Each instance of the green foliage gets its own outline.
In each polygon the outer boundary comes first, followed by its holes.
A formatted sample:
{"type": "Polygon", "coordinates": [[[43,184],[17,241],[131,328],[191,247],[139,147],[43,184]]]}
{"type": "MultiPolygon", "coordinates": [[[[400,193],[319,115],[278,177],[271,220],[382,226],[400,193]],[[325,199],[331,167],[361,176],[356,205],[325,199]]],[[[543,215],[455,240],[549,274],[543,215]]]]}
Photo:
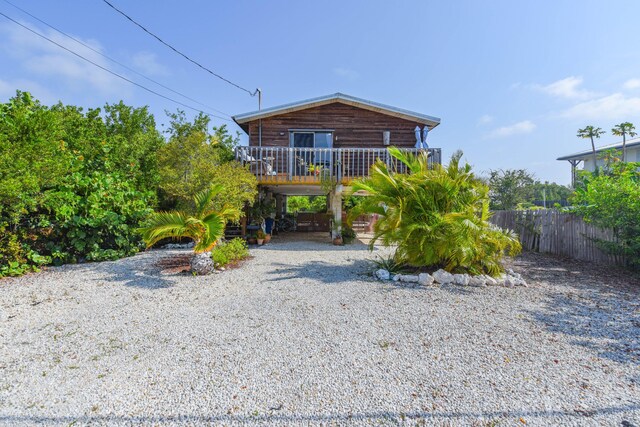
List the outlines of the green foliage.
{"type": "Polygon", "coordinates": [[[379,218],[375,225],[371,247],[379,240],[386,246],[397,245],[396,255],[398,260],[417,267],[442,267],[450,271],[465,271],[475,274],[486,273],[494,275],[503,270],[500,260],[505,252],[513,255],[519,252],[521,246],[516,236],[489,223],[489,188],[475,177],[469,165],[460,166],[459,161],[462,153],[458,152],[452,158],[448,166],[435,165],[429,169],[426,153],[415,156],[392,147],[388,152],[395,158],[407,165],[410,174],[399,174],[389,171],[385,163],[378,161],[371,169],[369,178],[354,182],[353,189],[366,191],[369,195],[349,215],[350,220],[363,213],[379,214],[379,218]]]}
{"type": "Polygon", "coordinates": [[[343,240],[343,243],[348,244],[352,243],[355,239],[357,235],[354,229],[345,223],[341,228],[341,236],[343,240]]]}
{"type": "Polygon", "coordinates": [[[619,243],[606,242],[601,240],[597,241],[600,247],[611,253],[625,256],[630,266],[640,270],[640,162],[636,163],[616,163],[608,173],[582,174],[582,186],[576,189],[573,211],[582,216],[587,221],[591,222],[600,227],[612,229],[619,240],[619,243]]]}
{"type": "Polygon", "coordinates": [[[234,238],[215,247],[211,253],[212,258],[216,267],[222,267],[244,259],[249,256],[248,244],[241,238],[234,238]]]}
{"type": "Polygon", "coordinates": [[[597,160],[595,144],[594,139],[595,138],[599,139],[603,133],[607,133],[600,128],[592,126],[586,126],[586,127],[577,131],[577,135],[578,137],[586,139],[586,138],[590,139],[593,154],[594,166],[598,165],[596,164],[597,160]]]}
{"type": "Polygon", "coordinates": [[[287,213],[302,212],[310,212],[323,213],[327,211],[326,196],[287,196],[287,213]]]}
{"type": "Polygon", "coordinates": [[[388,271],[392,274],[402,273],[405,269],[405,264],[397,258],[395,254],[384,257],[380,256],[376,259],[372,260],[377,269],[383,269],[388,271]]]}
{"type": "Polygon", "coordinates": [[[153,117],[146,108],[133,108],[120,103],[106,106],[102,109],[90,109],[85,112],[80,108],[59,103],[51,107],[43,106],[28,93],[18,91],[15,97],[0,106],[0,229],[4,229],[3,240],[6,244],[0,254],[0,275],[17,274],[31,270],[42,264],[109,259],[129,255],[138,250],[140,240],[134,231],[156,201],[155,193],[159,179],[156,152],[163,143],[162,135],[157,131],[153,117]]]}
{"type": "Polygon", "coordinates": [[[623,122],[613,127],[611,131],[613,135],[622,136],[623,140],[622,155],[622,162],[626,161],[626,140],[627,136],[632,137],[636,136],[635,127],[632,123],[628,122],[623,122]]]}
{"type": "Polygon", "coordinates": [[[213,202],[215,207],[220,208],[225,204],[240,211],[246,203],[253,201],[257,193],[257,182],[255,176],[249,171],[248,166],[243,166],[233,160],[234,156],[233,151],[239,141],[239,136],[232,137],[224,125],[209,132],[209,117],[201,114],[191,122],[187,122],[184,112],[170,114],[171,126],[167,132],[170,136],[168,142],[158,151],[161,178],[160,187],[162,199],[160,204],[165,210],[177,207],[181,209],[191,209],[190,195],[203,191],[213,185],[221,185],[223,189],[213,202]]]}
{"type": "Polygon", "coordinates": [[[161,240],[169,238],[191,238],[195,243],[194,249],[196,253],[209,251],[215,246],[217,242],[224,234],[226,224],[229,219],[238,215],[237,211],[233,208],[225,207],[217,211],[211,208],[213,198],[222,191],[222,186],[214,186],[209,189],[196,194],[193,199],[193,209],[189,211],[156,212],[150,216],[145,227],[140,229],[144,241],[149,247],[161,240]]]}
{"type": "Polygon", "coordinates": [[[518,204],[531,200],[531,187],[534,183],[534,178],[530,173],[523,169],[517,170],[490,170],[489,185],[490,190],[489,195],[492,210],[510,210],[515,209],[518,204]]]}

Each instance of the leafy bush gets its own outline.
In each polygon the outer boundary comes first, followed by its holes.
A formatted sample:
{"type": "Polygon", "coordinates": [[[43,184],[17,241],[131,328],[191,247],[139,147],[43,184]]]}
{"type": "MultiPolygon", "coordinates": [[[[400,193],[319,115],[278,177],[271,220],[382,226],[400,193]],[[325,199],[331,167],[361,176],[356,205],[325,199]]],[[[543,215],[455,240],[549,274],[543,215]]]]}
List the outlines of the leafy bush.
{"type": "Polygon", "coordinates": [[[353,242],[357,236],[355,230],[351,227],[350,226],[346,224],[342,226],[341,231],[341,236],[345,244],[349,244],[353,242]]]}
{"type": "Polygon", "coordinates": [[[489,188],[475,177],[469,165],[459,166],[461,152],[454,154],[448,166],[435,165],[429,168],[426,154],[415,156],[391,146],[388,153],[408,166],[409,174],[392,173],[383,162],[379,161],[372,167],[368,178],[354,182],[352,189],[365,191],[370,195],[349,213],[350,220],[363,213],[379,214],[379,218],[375,225],[371,247],[379,240],[386,245],[397,245],[396,255],[399,261],[418,267],[442,267],[449,271],[468,272],[474,274],[486,273],[494,275],[504,270],[500,262],[504,252],[514,255],[522,249],[516,236],[489,223],[489,188]]]}
{"type": "Polygon", "coordinates": [[[611,169],[603,169],[597,173],[583,173],[581,177],[582,181],[573,199],[574,206],[573,211],[582,216],[586,221],[591,222],[600,227],[612,229],[619,242],[596,241],[599,246],[610,253],[626,256],[630,267],[640,269],[640,162],[634,163],[623,163],[619,162],[611,165],[611,169]]]}
{"type": "Polygon", "coordinates": [[[49,107],[42,105],[28,93],[18,91],[15,97],[0,105],[0,244],[0,276],[20,274],[35,269],[41,264],[111,259],[133,254],[140,248],[140,238],[134,231],[156,202],[156,191],[159,180],[156,151],[164,142],[152,116],[146,108],[133,108],[120,103],[85,111],[78,107],[60,104],[49,107]]]}
{"type": "Polygon", "coordinates": [[[222,267],[249,257],[249,252],[247,243],[241,238],[234,238],[215,247],[214,248],[211,253],[212,258],[216,267],[222,267]]]}

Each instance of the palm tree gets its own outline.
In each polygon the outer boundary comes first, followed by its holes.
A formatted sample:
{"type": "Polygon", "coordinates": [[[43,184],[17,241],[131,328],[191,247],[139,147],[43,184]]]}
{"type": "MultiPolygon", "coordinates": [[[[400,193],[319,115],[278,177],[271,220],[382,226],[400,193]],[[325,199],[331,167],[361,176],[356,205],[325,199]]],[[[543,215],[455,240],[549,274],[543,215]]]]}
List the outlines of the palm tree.
{"type": "Polygon", "coordinates": [[[600,128],[588,125],[584,128],[577,131],[577,136],[581,138],[589,138],[591,142],[593,155],[594,168],[597,168],[597,159],[595,146],[594,142],[594,138],[600,138],[601,134],[607,133],[600,128]]]}
{"type": "Polygon", "coordinates": [[[211,200],[222,191],[223,187],[218,184],[194,196],[194,209],[190,212],[183,211],[157,212],[150,216],[147,226],[140,229],[144,241],[148,248],[161,240],[168,238],[180,238],[184,237],[191,238],[194,242],[194,255],[191,260],[191,269],[196,274],[206,274],[214,270],[214,266],[210,252],[224,233],[226,222],[238,214],[237,209],[224,207],[219,211],[210,210],[211,200]]]}
{"type": "Polygon", "coordinates": [[[411,155],[391,146],[388,150],[390,155],[407,166],[408,174],[394,173],[384,162],[378,161],[372,166],[368,178],[355,181],[352,185],[354,191],[364,190],[368,195],[361,204],[351,210],[349,220],[362,213],[374,213],[380,216],[374,227],[374,235],[370,245],[380,240],[385,246],[397,245],[395,260],[416,267],[442,268],[453,272],[486,273],[495,275],[504,270],[500,262],[505,251],[514,254],[521,250],[517,237],[490,224],[488,189],[472,172],[468,164],[460,165],[461,152],[454,154],[447,168],[438,164],[429,165],[427,154],[411,155]]]}
{"type": "Polygon", "coordinates": [[[633,124],[629,122],[624,122],[615,126],[612,130],[612,134],[618,136],[623,136],[622,157],[622,162],[626,162],[626,135],[632,137],[636,136],[635,128],[633,124]]]}

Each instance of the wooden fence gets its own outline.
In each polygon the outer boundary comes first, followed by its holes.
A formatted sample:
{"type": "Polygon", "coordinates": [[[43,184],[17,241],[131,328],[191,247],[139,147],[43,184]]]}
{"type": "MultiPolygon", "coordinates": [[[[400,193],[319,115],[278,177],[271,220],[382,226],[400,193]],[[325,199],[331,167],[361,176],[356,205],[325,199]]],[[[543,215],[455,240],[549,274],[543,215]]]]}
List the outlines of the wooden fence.
{"type": "Polygon", "coordinates": [[[624,265],[625,261],[623,257],[609,254],[600,249],[596,243],[596,239],[611,241],[616,241],[612,230],[604,230],[587,223],[581,218],[569,213],[564,213],[551,209],[546,210],[512,211],[496,211],[490,221],[503,228],[514,230],[519,236],[523,249],[545,253],[549,253],[592,262],[606,264],[624,265]]]}

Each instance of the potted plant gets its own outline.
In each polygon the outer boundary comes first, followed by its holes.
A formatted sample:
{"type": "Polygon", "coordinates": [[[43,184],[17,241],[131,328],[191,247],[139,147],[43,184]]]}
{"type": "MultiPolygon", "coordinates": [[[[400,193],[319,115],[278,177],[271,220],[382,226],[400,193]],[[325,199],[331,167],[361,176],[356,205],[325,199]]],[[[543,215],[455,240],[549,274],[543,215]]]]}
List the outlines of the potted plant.
{"type": "Polygon", "coordinates": [[[260,229],[256,234],[256,237],[258,245],[263,245],[264,243],[265,238],[266,234],[263,230],[260,229]]]}
{"type": "Polygon", "coordinates": [[[339,246],[343,245],[342,230],[342,226],[341,221],[334,221],[332,227],[333,233],[332,231],[333,239],[333,244],[339,246]]]}
{"type": "Polygon", "coordinates": [[[357,236],[355,230],[351,227],[349,225],[345,225],[344,227],[343,225],[341,232],[341,236],[343,240],[343,243],[348,244],[352,243],[355,239],[357,236]]]}
{"type": "Polygon", "coordinates": [[[271,234],[267,233],[265,233],[264,239],[264,243],[267,244],[270,242],[271,238],[271,234]]]}
{"type": "Polygon", "coordinates": [[[313,174],[317,176],[320,175],[321,172],[323,167],[322,165],[313,165],[313,164],[308,167],[308,171],[313,174]]]}
{"type": "Polygon", "coordinates": [[[250,244],[257,244],[257,239],[255,235],[250,235],[247,239],[247,243],[250,244]]]}

